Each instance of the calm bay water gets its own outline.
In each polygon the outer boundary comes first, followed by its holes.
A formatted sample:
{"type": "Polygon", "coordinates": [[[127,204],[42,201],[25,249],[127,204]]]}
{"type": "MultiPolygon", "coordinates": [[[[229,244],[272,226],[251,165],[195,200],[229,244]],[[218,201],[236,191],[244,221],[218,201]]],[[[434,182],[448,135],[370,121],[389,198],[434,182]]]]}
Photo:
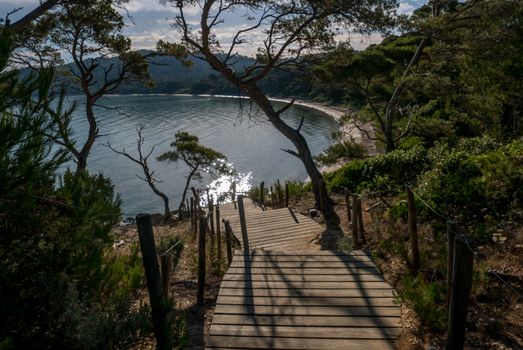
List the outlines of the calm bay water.
{"type": "MultiPolygon", "coordinates": [[[[155,170],[156,178],[162,181],[157,186],[170,197],[172,210],[177,208],[188,172],[187,167],[181,163],[158,162],[154,157],[168,150],[176,132],[182,130],[198,136],[201,143],[224,153],[237,172],[242,173],[245,181],[256,185],[263,181],[268,184],[278,180],[292,179],[301,180],[306,178],[305,170],[300,161],[280,149],[293,149],[292,144],[272,126],[265,116],[245,100],[221,97],[149,95],[109,96],[102,101],[103,105],[111,108],[117,106],[119,110],[97,107],[96,114],[98,118],[101,137],[97,141],[88,160],[88,167],[91,173],[101,173],[111,178],[121,196],[125,215],[134,215],[140,212],[162,212],[162,202],[138,176],[142,176],[141,168],[123,156],[116,154],[103,145],[109,141],[114,148],[120,150],[124,148],[129,154],[136,155],[137,125],[145,123],[143,134],[145,138],[144,151],[148,152],[155,145],[155,151],[149,160],[151,168],[155,170]]],[[[294,105],[283,116],[286,122],[297,128],[302,115],[305,119],[302,131],[313,153],[318,154],[332,144],[331,133],[337,129],[337,123],[321,112],[294,105]]],[[[87,132],[87,124],[82,113],[81,98],[71,97],[79,104],[72,124],[75,139],[83,141],[87,132]]],[[[195,187],[204,188],[212,179],[208,179],[203,183],[194,183],[195,187]]]]}

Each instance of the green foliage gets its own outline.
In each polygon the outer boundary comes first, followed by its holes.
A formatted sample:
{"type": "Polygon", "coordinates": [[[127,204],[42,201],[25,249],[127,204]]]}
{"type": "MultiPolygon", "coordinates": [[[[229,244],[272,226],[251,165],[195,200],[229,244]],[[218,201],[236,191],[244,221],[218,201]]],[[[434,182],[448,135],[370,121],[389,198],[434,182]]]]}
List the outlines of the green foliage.
{"type": "Polygon", "coordinates": [[[173,150],[165,152],[156,158],[160,161],[176,162],[180,160],[184,162],[189,167],[190,171],[187,179],[179,207],[179,212],[185,204],[186,193],[193,179],[200,181],[203,179],[203,172],[211,176],[232,175],[233,173],[226,162],[227,157],[221,153],[211,148],[201,145],[198,137],[187,132],[183,131],[178,131],[175,135],[175,140],[170,145],[173,150]]]}
{"type": "Polygon", "coordinates": [[[436,330],[441,330],[445,329],[446,321],[446,314],[444,304],[444,291],[445,285],[441,282],[427,282],[422,275],[415,276],[405,275],[402,279],[397,289],[399,294],[400,299],[404,302],[409,303],[422,320],[424,324],[436,330]]]}
{"type": "Polygon", "coordinates": [[[326,175],[329,187],[333,189],[346,187],[350,192],[360,192],[364,190],[396,193],[402,184],[411,183],[428,167],[428,153],[426,149],[418,146],[407,150],[400,149],[395,151],[373,157],[368,159],[352,161],[338,170],[326,175]]]}
{"type": "MultiPolygon", "coordinates": [[[[481,138],[460,143],[456,149],[450,149],[444,146],[437,147],[432,153],[433,163],[433,168],[420,178],[417,190],[424,199],[438,211],[449,217],[454,218],[466,224],[477,238],[484,239],[497,223],[514,215],[521,218],[520,209],[523,203],[523,173],[522,169],[523,143],[519,140],[503,146],[499,146],[489,138],[481,138]]],[[[432,217],[432,213],[428,211],[421,211],[421,215],[432,217]]]]}
{"type": "Polygon", "coordinates": [[[345,141],[336,143],[319,155],[315,157],[315,160],[323,164],[328,165],[332,165],[340,161],[346,161],[363,158],[365,154],[365,148],[361,144],[350,141],[345,141]]]}
{"type": "Polygon", "coordinates": [[[180,131],[175,134],[175,141],[170,144],[174,150],[163,153],[156,158],[160,161],[166,161],[175,162],[181,159],[191,170],[190,178],[202,179],[202,171],[208,174],[214,175],[223,174],[230,174],[230,170],[225,162],[227,159],[225,155],[211,148],[204,146],[199,143],[199,138],[184,131],[180,131]]]}
{"type": "MultiPolygon", "coordinates": [[[[52,349],[105,349],[128,348],[137,338],[147,336],[151,327],[147,310],[141,307],[131,307],[137,287],[143,283],[143,274],[137,251],[127,257],[115,257],[110,250],[113,239],[110,228],[120,219],[119,199],[115,198],[113,184],[101,175],[91,176],[84,172],[74,176],[68,171],[59,185],[54,182],[58,167],[63,165],[66,159],[64,149],[52,149],[54,132],[59,128],[68,129],[68,125],[58,125],[55,117],[70,114],[71,110],[62,110],[62,96],[55,104],[51,94],[52,70],[46,70],[18,81],[16,72],[6,70],[5,64],[10,53],[8,45],[9,39],[4,32],[0,32],[0,97],[0,258],[0,299],[0,343],[2,348],[27,349],[38,347],[52,349]]],[[[61,118],[66,124],[69,118],[61,118]]]]}

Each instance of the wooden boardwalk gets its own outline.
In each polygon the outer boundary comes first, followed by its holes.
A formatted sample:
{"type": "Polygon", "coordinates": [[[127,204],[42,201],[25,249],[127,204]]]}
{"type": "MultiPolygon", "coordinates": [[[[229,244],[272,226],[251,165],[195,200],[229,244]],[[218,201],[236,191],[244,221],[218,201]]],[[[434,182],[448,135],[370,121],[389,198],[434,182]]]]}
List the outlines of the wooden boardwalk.
{"type": "MultiPolygon", "coordinates": [[[[284,209],[263,212],[246,201],[246,214],[249,245],[253,250],[237,251],[221,285],[207,343],[207,349],[393,349],[393,343],[401,332],[400,307],[395,303],[394,291],[368,256],[359,249],[348,254],[322,250],[308,242],[322,232],[322,226],[306,217],[284,209]]],[[[232,221],[234,233],[241,239],[239,224],[235,219],[235,211],[222,210],[222,217],[232,221]]]]}

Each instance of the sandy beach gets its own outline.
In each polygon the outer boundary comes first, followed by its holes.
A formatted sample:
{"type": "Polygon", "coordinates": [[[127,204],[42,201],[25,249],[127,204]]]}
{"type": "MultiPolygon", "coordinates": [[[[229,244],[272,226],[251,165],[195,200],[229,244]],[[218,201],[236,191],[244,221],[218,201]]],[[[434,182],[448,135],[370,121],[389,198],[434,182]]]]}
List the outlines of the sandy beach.
{"type": "MultiPolygon", "coordinates": [[[[341,121],[342,117],[348,114],[355,113],[346,107],[338,106],[333,106],[307,101],[296,100],[293,104],[320,111],[335,120],[340,124],[341,137],[341,141],[352,141],[363,145],[368,155],[373,155],[377,154],[375,142],[368,137],[374,138],[374,130],[371,124],[364,124],[356,126],[350,122],[342,124],[341,121]]],[[[325,166],[320,170],[324,173],[334,171],[343,166],[343,161],[330,166],[325,166]]],[[[289,103],[291,100],[281,99],[275,99],[271,98],[271,101],[275,101],[289,103]]]]}

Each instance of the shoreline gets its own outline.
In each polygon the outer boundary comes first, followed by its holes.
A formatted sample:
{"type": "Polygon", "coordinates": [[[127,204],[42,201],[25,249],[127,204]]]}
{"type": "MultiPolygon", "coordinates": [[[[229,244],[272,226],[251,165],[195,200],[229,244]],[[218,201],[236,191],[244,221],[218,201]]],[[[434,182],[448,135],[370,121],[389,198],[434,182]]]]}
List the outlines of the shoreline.
{"type": "MultiPolygon", "coordinates": [[[[299,106],[305,107],[311,109],[322,112],[336,121],[340,123],[342,117],[349,112],[349,111],[340,106],[330,106],[310,101],[300,100],[295,100],[294,105],[299,106]]],[[[193,97],[208,97],[221,98],[244,99],[249,99],[249,96],[223,95],[199,94],[178,94],[174,93],[172,94],[153,93],[149,94],[108,94],[104,96],[170,96],[193,97]]],[[[285,103],[291,102],[292,101],[289,99],[268,97],[270,101],[285,103]]],[[[76,95],[70,95],[73,96],[78,96],[76,95]]]]}

